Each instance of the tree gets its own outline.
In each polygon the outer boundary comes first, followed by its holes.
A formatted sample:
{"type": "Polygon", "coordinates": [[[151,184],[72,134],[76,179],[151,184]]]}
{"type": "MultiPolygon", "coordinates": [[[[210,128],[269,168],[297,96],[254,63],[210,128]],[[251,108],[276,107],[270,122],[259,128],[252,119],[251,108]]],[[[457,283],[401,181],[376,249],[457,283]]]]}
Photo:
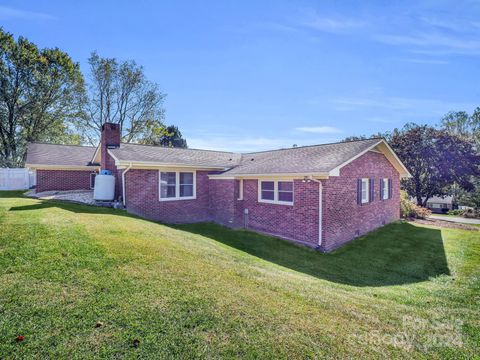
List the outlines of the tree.
{"type": "MultiPolygon", "coordinates": [[[[444,116],[441,122],[442,128],[449,133],[473,142],[478,153],[480,154],[480,108],[477,107],[471,115],[464,111],[450,112],[444,116]]],[[[475,179],[475,178],[470,181],[477,185],[471,194],[460,188],[455,184],[451,185],[449,192],[452,195],[455,202],[460,199],[462,201],[470,203],[475,203],[475,198],[478,194],[479,189],[478,186],[480,179],[475,179]]]]}
{"type": "Polygon", "coordinates": [[[472,207],[476,210],[480,210],[480,179],[478,178],[477,178],[473,180],[474,186],[474,187],[471,191],[467,192],[463,192],[459,198],[463,205],[471,206],[472,207]]]}
{"type": "Polygon", "coordinates": [[[147,134],[144,138],[140,140],[140,143],[145,144],[154,145],[158,145],[166,147],[172,147],[187,148],[187,141],[183,138],[181,133],[177,126],[171,125],[167,127],[163,126],[150,127],[147,131],[147,134]]]}
{"type": "Polygon", "coordinates": [[[388,139],[391,137],[391,133],[389,132],[378,132],[378,133],[370,135],[370,136],[363,135],[357,136],[349,136],[343,139],[342,142],[354,141],[365,140],[375,138],[383,138],[388,139]]]}
{"type": "Polygon", "coordinates": [[[346,142],[355,141],[364,140],[375,137],[373,135],[369,137],[365,135],[355,136],[354,134],[353,136],[349,136],[343,139],[342,142],[346,142]]]}
{"type": "Polygon", "coordinates": [[[86,140],[95,146],[98,142],[102,125],[107,122],[119,123],[122,131],[122,142],[128,142],[139,141],[144,138],[150,136],[150,129],[163,127],[164,110],[162,106],[165,96],[160,90],[158,85],[147,80],[143,68],[132,61],[119,62],[114,58],[102,58],[94,51],[89,58],[90,74],[88,101],[86,108],[86,116],[78,120],[77,124],[86,140]]]}
{"type": "Polygon", "coordinates": [[[415,197],[418,205],[425,206],[429,198],[436,195],[441,196],[446,194],[450,185],[455,183],[465,190],[473,189],[472,176],[479,175],[480,158],[476,153],[471,141],[450,134],[446,131],[435,129],[426,125],[421,126],[409,124],[404,130],[394,131],[389,143],[412,174],[412,178],[403,181],[402,184],[411,196],[415,197]]]}
{"type": "Polygon", "coordinates": [[[22,166],[26,155],[26,143],[34,141],[67,142],[75,142],[75,136],[69,131],[68,122],[81,115],[81,110],[84,93],[84,85],[83,78],[78,65],[65,53],[57,49],[40,49],[33,43],[22,37],[16,41],[10,33],[5,32],[0,27],[0,166],[7,167],[22,166]]]}
{"type": "Polygon", "coordinates": [[[464,139],[468,139],[474,141],[478,149],[480,146],[480,107],[477,107],[471,115],[464,111],[460,111],[456,112],[453,111],[448,113],[442,118],[441,123],[442,128],[450,134],[455,135],[464,139]]]}

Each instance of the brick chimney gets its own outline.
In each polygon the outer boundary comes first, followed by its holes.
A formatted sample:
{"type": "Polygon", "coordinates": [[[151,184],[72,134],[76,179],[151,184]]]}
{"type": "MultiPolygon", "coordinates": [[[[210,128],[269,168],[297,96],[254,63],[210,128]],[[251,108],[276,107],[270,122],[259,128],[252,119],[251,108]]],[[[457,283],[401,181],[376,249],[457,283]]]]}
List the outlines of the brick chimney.
{"type": "Polygon", "coordinates": [[[105,123],[102,125],[101,136],[101,169],[111,170],[116,176],[116,169],[114,159],[108,154],[107,150],[116,148],[120,147],[120,140],[121,136],[120,131],[120,125],[115,123],[105,123]]]}
{"type": "Polygon", "coordinates": [[[121,186],[121,174],[117,170],[114,159],[108,154],[108,149],[114,149],[120,147],[121,135],[120,124],[114,123],[103,123],[101,131],[101,150],[101,170],[110,170],[115,177],[115,199],[118,199],[121,194],[120,192],[121,186]]]}

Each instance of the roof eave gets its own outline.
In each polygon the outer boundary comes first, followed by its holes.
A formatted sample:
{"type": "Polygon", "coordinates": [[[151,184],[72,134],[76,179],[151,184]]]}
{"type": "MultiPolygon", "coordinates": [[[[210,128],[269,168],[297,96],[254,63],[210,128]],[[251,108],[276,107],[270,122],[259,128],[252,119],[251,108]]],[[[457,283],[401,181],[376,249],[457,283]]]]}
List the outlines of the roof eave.
{"type": "Polygon", "coordinates": [[[209,175],[209,179],[246,179],[269,178],[275,178],[277,179],[282,178],[286,178],[290,179],[295,178],[302,178],[311,176],[318,179],[327,179],[329,175],[324,172],[319,173],[317,172],[284,173],[270,173],[248,174],[229,174],[227,170],[227,172],[223,174],[215,174],[209,175]]]}
{"type": "Polygon", "coordinates": [[[100,168],[100,166],[98,165],[63,165],[41,164],[36,164],[26,163],[24,168],[28,168],[34,170],[96,170],[100,168]]]}
{"type": "Polygon", "coordinates": [[[369,151],[371,151],[381,144],[386,149],[379,149],[387,158],[390,162],[396,169],[399,173],[401,178],[407,178],[412,177],[410,173],[403,163],[401,161],[393,150],[384,139],[379,139],[378,141],[366,149],[344,162],[333,169],[329,171],[329,176],[340,176],[340,169],[352,162],[369,151]]]}
{"type": "Polygon", "coordinates": [[[101,143],[99,143],[99,145],[97,147],[91,160],[92,163],[100,163],[101,161],[101,153],[100,149],[101,147],[101,143]]]}

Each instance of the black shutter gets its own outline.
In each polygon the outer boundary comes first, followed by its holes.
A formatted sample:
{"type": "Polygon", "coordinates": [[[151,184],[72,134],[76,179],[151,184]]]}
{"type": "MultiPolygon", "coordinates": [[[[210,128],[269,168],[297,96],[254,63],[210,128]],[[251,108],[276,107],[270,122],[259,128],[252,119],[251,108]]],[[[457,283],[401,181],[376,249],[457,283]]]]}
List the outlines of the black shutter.
{"type": "Polygon", "coordinates": [[[357,179],[357,203],[358,205],[362,205],[362,181],[361,179],[357,179]]]}
{"type": "Polygon", "coordinates": [[[384,182],[384,179],[380,179],[380,200],[383,200],[384,198],[384,190],[383,186],[384,182]]]}
{"type": "Polygon", "coordinates": [[[370,181],[370,187],[369,185],[370,194],[369,201],[372,202],[375,200],[375,193],[374,178],[371,178],[370,181]]]}
{"type": "Polygon", "coordinates": [[[392,192],[393,188],[392,179],[388,179],[388,188],[389,186],[388,198],[391,199],[392,197],[392,192]]]}

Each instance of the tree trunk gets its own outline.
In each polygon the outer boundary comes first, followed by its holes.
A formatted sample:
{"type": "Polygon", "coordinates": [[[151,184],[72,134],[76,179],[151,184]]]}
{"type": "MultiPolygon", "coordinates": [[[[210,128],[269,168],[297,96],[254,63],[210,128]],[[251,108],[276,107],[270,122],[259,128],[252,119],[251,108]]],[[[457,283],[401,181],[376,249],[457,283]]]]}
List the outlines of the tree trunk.
{"type": "Polygon", "coordinates": [[[421,205],[423,207],[427,207],[427,203],[430,197],[431,196],[426,196],[425,199],[421,205]]]}
{"type": "Polygon", "coordinates": [[[417,193],[416,196],[417,205],[420,206],[422,206],[422,198],[421,194],[417,193]]]}

